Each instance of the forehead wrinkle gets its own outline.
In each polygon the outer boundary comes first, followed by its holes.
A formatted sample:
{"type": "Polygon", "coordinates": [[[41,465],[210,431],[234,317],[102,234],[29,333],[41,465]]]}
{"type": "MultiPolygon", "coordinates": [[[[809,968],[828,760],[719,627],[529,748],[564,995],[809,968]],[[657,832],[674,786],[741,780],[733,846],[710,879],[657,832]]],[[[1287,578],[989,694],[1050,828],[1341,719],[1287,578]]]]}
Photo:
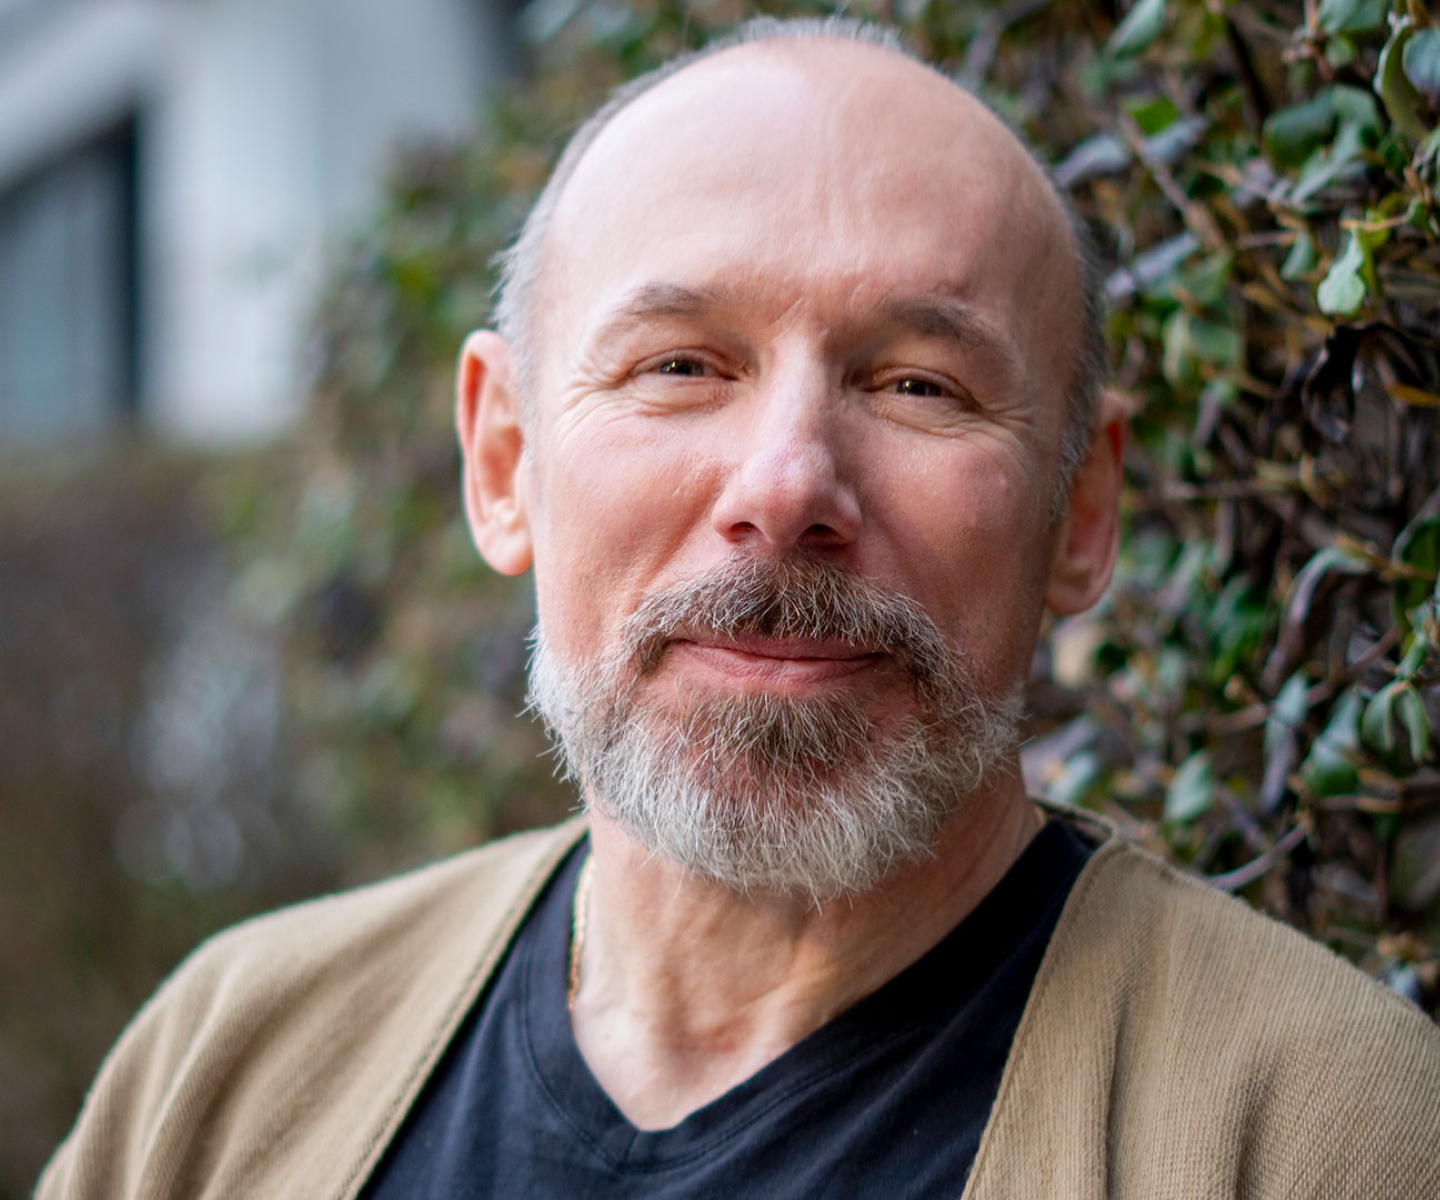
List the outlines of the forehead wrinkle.
{"type": "Polygon", "coordinates": [[[695,286],[664,282],[650,282],[637,286],[624,296],[603,323],[602,329],[618,323],[638,321],[653,317],[680,317],[691,316],[723,306],[731,301],[730,289],[714,285],[695,286]]]}
{"type": "Polygon", "coordinates": [[[1028,382],[1031,375],[1029,364],[1007,332],[991,323],[962,300],[943,294],[889,299],[881,304],[880,313],[887,324],[969,349],[979,349],[998,357],[1017,379],[1028,382]]]}
{"type": "Polygon", "coordinates": [[[880,307],[881,318],[887,323],[909,329],[926,336],[952,341],[960,345],[983,348],[997,352],[1009,359],[1015,358],[1010,339],[962,301],[943,296],[898,297],[885,301],[880,307]]]}
{"type": "Polygon", "coordinates": [[[649,321],[659,319],[692,318],[713,312],[735,302],[730,289],[723,286],[707,285],[695,286],[664,282],[648,282],[631,289],[594,325],[593,331],[584,338],[584,344],[591,347],[603,346],[606,342],[649,321]]]}

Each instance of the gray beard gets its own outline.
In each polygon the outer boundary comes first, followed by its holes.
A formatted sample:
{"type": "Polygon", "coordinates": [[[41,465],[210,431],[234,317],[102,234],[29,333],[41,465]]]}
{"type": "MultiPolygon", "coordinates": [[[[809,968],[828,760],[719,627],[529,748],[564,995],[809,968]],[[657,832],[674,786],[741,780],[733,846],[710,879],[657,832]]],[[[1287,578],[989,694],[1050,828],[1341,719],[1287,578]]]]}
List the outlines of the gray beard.
{"type": "Polygon", "coordinates": [[[560,748],[564,770],[591,805],[659,857],[735,890],[801,895],[816,903],[873,890],[900,865],[931,853],[943,827],[1018,745],[1020,685],[996,701],[981,697],[964,662],[917,604],[903,596],[812,558],[781,563],[742,557],[649,598],[623,625],[619,650],[577,671],[559,661],[537,629],[530,671],[529,705],[544,718],[560,748]],[[701,634],[835,639],[885,656],[910,689],[914,703],[907,714],[877,726],[859,700],[844,694],[802,699],[761,692],[729,697],[694,689],[666,703],[644,686],[661,665],[671,640],[701,634]]]}

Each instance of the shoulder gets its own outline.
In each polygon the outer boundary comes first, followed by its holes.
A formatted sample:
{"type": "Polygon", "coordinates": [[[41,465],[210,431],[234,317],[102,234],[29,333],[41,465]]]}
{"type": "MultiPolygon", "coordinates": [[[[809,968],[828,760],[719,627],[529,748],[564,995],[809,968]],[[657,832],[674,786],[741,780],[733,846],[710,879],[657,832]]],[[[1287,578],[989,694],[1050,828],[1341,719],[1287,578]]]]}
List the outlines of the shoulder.
{"type": "Polygon", "coordinates": [[[501,925],[527,907],[532,889],[525,886],[563,854],[582,832],[582,825],[572,821],[561,826],[511,836],[400,876],[301,903],[244,921],[210,938],[192,954],[157,996],[237,973],[252,981],[277,986],[310,984],[316,974],[343,973],[362,966],[378,950],[391,946],[397,954],[421,953],[471,928],[478,918],[501,925]]]}
{"type": "Polygon", "coordinates": [[[1347,1022],[1357,1017],[1414,1030],[1421,1041],[1440,1047],[1440,1028],[1408,1001],[1384,987],[1321,943],[1127,841],[1109,822],[1085,813],[1066,813],[1066,819],[1096,850],[1072,890],[1060,928],[1068,951],[1113,971],[1123,962],[1145,988],[1163,983],[1170,1003],[1203,992],[1207,1006],[1221,1010],[1267,998],[1284,1010],[1288,1021],[1347,1022]]]}
{"type": "Polygon", "coordinates": [[[1148,963],[1143,978],[1152,985],[1163,982],[1170,1002],[1201,996],[1208,1007],[1221,1011],[1253,1007],[1266,1000],[1277,1015],[1258,1024],[1263,1030],[1305,1027],[1317,1033],[1327,1025],[1346,1027],[1358,1021],[1405,1033],[1420,1046],[1440,1052],[1440,1029],[1411,1003],[1389,990],[1317,941],[1146,852],[1119,840],[1100,849],[1078,884],[1076,937],[1103,943],[1116,936],[1124,937],[1148,963]]]}
{"type": "Polygon", "coordinates": [[[971,1178],[975,1196],[1104,1194],[1121,1200],[1166,1195],[1213,1198],[1280,1196],[1332,1200],[1408,1200],[1440,1193],[1440,1033],[1425,1015],[1322,946],[1121,840],[1112,828],[1083,815],[1068,817],[1097,847],[1072,890],[1034,983],[971,1178]]]}
{"type": "Polygon", "coordinates": [[[398,999],[404,980],[435,972],[435,963],[454,964],[456,948],[484,943],[486,932],[516,924],[533,895],[534,883],[573,841],[578,830],[569,825],[512,836],[388,880],[290,906],[237,924],[204,941],[169,978],[137,1018],[137,1025],[160,1014],[183,1033],[216,1022],[231,1024],[249,1014],[272,1016],[293,996],[303,996],[309,1009],[330,1001],[344,1005],[351,994],[398,999]]]}
{"type": "Polygon", "coordinates": [[[1278,1178],[1315,1183],[1314,1189],[1296,1188],[1295,1195],[1419,1195],[1419,1186],[1440,1189],[1440,1030],[1426,1015],[1317,942],[1140,850],[1113,839],[1098,850],[1075,887],[1059,947],[1070,987],[1104,994],[1101,1003],[1114,1014],[1112,1067],[1133,1091],[1173,1124],[1202,1121],[1229,1138],[1240,1163],[1261,1164],[1278,1178]]]}
{"type": "Polygon", "coordinates": [[[261,1187],[256,1171],[301,1169],[309,1156],[358,1156],[404,1108],[479,990],[554,867],[584,829],[574,820],[561,827],[511,837],[395,879],[298,905],[242,923],[208,940],[185,961],[138,1014],[102,1067],[74,1130],[42,1180],[41,1195],[90,1195],[81,1179],[111,1180],[95,1194],[139,1196],[184,1192],[183,1179],[228,1179],[236,1193],[261,1187]],[[254,1157],[255,1146],[289,1144],[303,1126],[306,1153],[292,1162],[275,1153],[264,1163],[254,1157]],[[205,1112],[205,1130],[197,1129],[196,1112],[205,1112]]]}

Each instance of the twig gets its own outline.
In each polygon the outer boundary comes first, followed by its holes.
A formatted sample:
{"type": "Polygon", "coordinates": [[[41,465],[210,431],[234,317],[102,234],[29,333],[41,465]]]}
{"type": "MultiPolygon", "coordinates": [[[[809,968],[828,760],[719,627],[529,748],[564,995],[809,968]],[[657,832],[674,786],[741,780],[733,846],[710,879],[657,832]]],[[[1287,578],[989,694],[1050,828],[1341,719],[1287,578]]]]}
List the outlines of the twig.
{"type": "Polygon", "coordinates": [[[1229,872],[1206,877],[1208,883],[1222,891],[1235,891],[1262,877],[1293,850],[1309,835],[1310,829],[1308,820],[1302,817],[1295,826],[1268,850],[1244,865],[1229,872]]]}
{"type": "Polygon", "coordinates": [[[1146,138],[1133,117],[1123,113],[1119,117],[1120,132],[1131,152],[1145,167],[1164,196],[1182,217],[1187,228],[1211,250],[1224,250],[1227,246],[1227,240],[1214,217],[1206,208],[1189,197],[1168,167],[1151,154],[1146,144],[1146,138]]]}
{"type": "Polygon", "coordinates": [[[985,17],[974,33],[956,75],[957,82],[968,89],[979,88],[988,73],[1001,38],[1010,27],[1039,12],[1049,4],[1051,0],[1011,0],[985,17]]]}
{"type": "Polygon", "coordinates": [[[1264,121],[1270,114],[1271,107],[1263,86],[1255,69],[1249,47],[1235,21],[1227,18],[1224,23],[1227,40],[1234,58],[1249,120],[1258,140],[1264,121]]]}

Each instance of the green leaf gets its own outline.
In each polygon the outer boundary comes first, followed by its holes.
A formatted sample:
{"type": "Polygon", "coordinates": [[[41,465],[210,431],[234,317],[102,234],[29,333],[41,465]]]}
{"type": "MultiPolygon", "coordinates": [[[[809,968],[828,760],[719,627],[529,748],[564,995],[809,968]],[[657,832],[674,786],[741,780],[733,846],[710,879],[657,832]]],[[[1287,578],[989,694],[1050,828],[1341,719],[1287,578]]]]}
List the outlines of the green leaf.
{"type": "Polygon", "coordinates": [[[1343,125],[1353,125],[1362,132],[1377,133],[1382,127],[1381,115],[1374,96],[1369,91],[1344,84],[1336,84],[1331,89],[1331,101],[1336,118],[1343,125]]]}
{"type": "Polygon", "coordinates": [[[1279,166],[1300,167],[1303,174],[1290,195],[1291,202],[1302,203],[1347,171],[1358,161],[1368,143],[1373,143],[1383,127],[1377,101],[1368,91],[1338,83],[1318,94],[1311,102],[1274,113],[1266,122],[1262,133],[1267,151],[1279,166]],[[1334,131],[1334,143],[1324,146],[1334,131]]]}
{"type": "Polygon", "coordinates": [[[1078,144],[1053,171],[1054,178],[1063,187],[1069,188],[1096,177],[1121,171],[1129,165],[1132,155],[1122,139],[1112,134],[1106,133],[1093,136],[1078,144]]]}
{"type": "Polygon", "coordinates": [[[1300,179],[1290,195],[1292,203],[1301,204],[1345,174],[1350,173],[1357,164],[1365,148],[1365,136],[1360,126],[1352,122],[1343,122],[1333,143],[1328,149],[1314,154],[1306,162],[1300,179]]]}
{"type": "Polygon", "coordinates": [[[1145,100],[1128,106],[1128,112],[1146,137],[1150,137],[1160,132],[1173,123],[1179,117],[1179,109],[1168,97],[1159,97],[1145,100]]]}
{"type": "Polygon", "coordinates": [[[1427,759],[1431,752],[1431,734],[1429,722],[1423,699],[1413,684],[1407,684],[1396,700],[1396,713],[1406,734],[1410,759],[1417,764],[1427,759]]]}
{"type": "Polygon", "coordinates": [[[1392,552],[1393,560],[1425,575],[1430,579],[1405,579],[1398,590],[1405,594],[1404,606],[1407,610],[1421,603],[1429,593],[1436,575],[1440,570],[1440,515],[1422,515],[1411,521],[1397,537],[1392,552]]]}
{"type": "Polygon", "coordinates": [[[1340,545],[1330,545],[1316,552],[1295,575],[1287,592],[1283,610],[1284,621],[1303,622],[1307,619],[1315,593],[1326,575],[1333,571],[1346,575],[1364,575],[1371,570],[1369,562],[1340,545]]]}
{"type": "Polygon", "coordinates": [[[1195,316],[1186,309],[1178,309],[1167,321],[1162,333],[1163,348],[1162,369],[1167,379],[1175,386],[1195,386],[1200,378],[1198,364],[1204,363],[1222,367],[1237,368],[1243,365],[1245,344],[1243,337],[1238,331],[1195,316]]]}
{"type": "Polygon", "coordinates": [[[1440,27],[1433,26],[1415,33],[1404,46],[1402,63],[1405,76],[1418,92],[1422,94],[1433,104],[1440,104],[1440,27]]]}
{"type": "Polygon", "coordinates": [[[1278,165],[1292,168],[1301,166],[1318,147],[1330,136],[1335,124],[1335,111],[1331,91],[1327,88],[1308,102],[1278,111],[1265,120],[1262,132],[1266,152],[1278,165]]]}
{"type": "Polygon", "coordinates": [[[1316,15],[1318,24],[1323,31],[1330,34],[1365,32],[1378,28],[1384,21],[1390,0],[1321,0],[1316,15]]]}
{"type": "Polygon", "coordinates": [[[1248,579],[1242,575],[1236,575],[1225,584],[1207,607],[1203,598],[1196,606],[1212,639],[1212,650],[1206,674],[1215,686],[1221,687],[1242,664],[1252,660],[1267,625],[1267,609],[1261,596],[1256,595],[1248,579]]]}
{"type": "Polygon", "coordinates": [[[1338,699],[1326,726],[1311,745],[1310,751],[1300,770],[1302,781],[1311,795],[1318,797],[1347,794],[1355,790],[1359,782],[1356,755],[1359,745],[1359,723],[1362,701],[1353,689],[1347,689],[1338,699]]]}
{"type": "Polygon", "coordinates": [[[1238,331],[1204,320],[1192,317],[1189,323],[1189,332],[1193,352],[1201,361],[1219,366],[1238,367],[1243,363],[1244,347],[1244,338],[1238,331]]]}
{"type": "Polygon", "coordinates": [[[1144,291],[1147,299],[1173,300],[1173,283],[1178,269],[1199,246],[1198,239],[1188,231],[1148,249],[1134,258],[1124,270],[1126,283],[1144,291]]]}
{"type": "Polygon", "coordinates": [[[1353,231],[1349,234],[1344,252],[1334,260],[1317,290],[1317,302],[1321,311],[1332,316],[1351,316],[1359,310],[1368,295],[1364,275],[1367,265],[1367,256],[1360,238],[1353,231]]]}
{"type": "Polygon", "coordinates": [[[1395,749],[1395,702],[1398,689],[1407,685],[1393,681],[1377,691],[1366,704],[1360,726],[1361,739],[1365,745],[1383,757],[1390,757],[1395,749]]]}
{"type": "Polygon", "coordinates": [[[1309,706],[1308,680],[1303,672],[1296,672],[1285,684],[1271,706],[1265,727],[1263,749],[1264,770],[1257,798],[1263,811],[1273,814],[1282,803],[1289,784],[1290,775],[1299,757],[1300,734],[1309,706]]]}
{"type": "Polygon", "coordinates": [[[1324,47],[1324,58],[1327,64],[1334,68],[1342,68],[1351,64],[1356,56],[1356,48],[1353,42],[1345,36],[1335,35],[1328,40],[1324,47]]]}
{"type": "Polygon", "coordinates": [[[1288,280],[1294,280],[1312,271],[1318,263],[1318,253],[1313,239],[1306,232],[1298,235],[1280,269],[1281,278],[1288,280]]]}
{"type": "Polygon", "coordinates": [[[1156,40],[1164,28],[1166,16],[1166,0],[1139,0],[1110,36],[1106,49],[1111,56],[1118,59],[1132,57],[1141,53],[1156,40]]]}
{"type": "Polygon", "coordinates": [[[1381,99],[1393,125],[1406,137],[1417,142],[1424,140],[1428,130],[1420,115],[1420,95],[1402,68],[1402,55],[1414,37],[1415,32],[1408,20],[1396,27],[1383,49],[1377,67],[1373,88],[1381,99]]]}
{"type": "Polygon", "coordinates": [[[1152,682],[1154,694],[1158,697],[1172,697],[1178,703],[1183,695],[1191,677],[1191,670],[1194,665],[1193,656],[1180,648],[1172,645],[1167,645],[1157,654],[1152,682]]]}
{"type": "Polygon", "coordinates": [[[1213,766],[1208,752],[1201,750],[1192,754],[1177,770],[1166,795],[1163,813],[1165,819],[1173,824],[1181,825],[1190,823],[1208,811],[1214,799],[1215,783],[1213,766]]]}
{"type": "Polygon", "coordinates": [[[1433,179],[1436,164],[1440,162],[1440,125],[1431,131],[1417,149],[1416,154],[1417,165],[1420,169],[1429,171],[1433,179]]]}
{"type": "Polygon", "coordinates": [[[1200,308],[1209,308],[1219,303],[1224,297],[1233,273],[1233,256],[1228,253],[1217,253],[1206,257],[1191,265],[1180,268],[1175,274],[1171,289],[1177,293],[1183,290],[1200,308]]]}
{"type": "Polygon", "coordinates": [[[1161,367],[1164,378],[1174,388],[1194,387],[1198,382],[1196,360],[1190,349],[1188,331],[1191,318],[1189,313],[1182,309],[1172,314],[1165,322],[1162,328],[1162,352],[1161,367]]]}
{"type": "Polygon", "coordinates": [[[1320,797],[1350,794],[1357,788],[1359,780],[1358,771],[1351,756],[1328,742],[1316,741],[1302,766],[1300,773],[1303,784],[1311,796],[1320,797]]]}
{"type": "Polygon", "coordinates": [[[1361,724],[1362,740],[1396,770],[1405,770],[1409,764],[1417,764],[1430,755],[1431,744],[1428,718],[1423,701],[1413,682],[1407,679],[1395,679],[1378,690],[1367,704],[1361,724]]]}
{"type": "Polygon", "coordinates": [[[1274,751],[1276,744],[1283,740],[1286,734],[1300,728],[1308,711],[1308,681],[1303,672],[1297,672],[1288,679],[1272,704],[1265,728],[1265,748],[1267,756],[1274,751]]]}
{"type": "Polygon", "coordinates": [[[1440,615],[1436,613],[1434,606],[1432,602],[1417,607],[1411,614],[1413,628],[1406,642],[1406,647],[1400,663],[1396,666],[1396,677],[1406,681],[1413,681],[1424,665],[1434,644],[1424,630],[1426,619],[1433,621],[1440,615]]]}

